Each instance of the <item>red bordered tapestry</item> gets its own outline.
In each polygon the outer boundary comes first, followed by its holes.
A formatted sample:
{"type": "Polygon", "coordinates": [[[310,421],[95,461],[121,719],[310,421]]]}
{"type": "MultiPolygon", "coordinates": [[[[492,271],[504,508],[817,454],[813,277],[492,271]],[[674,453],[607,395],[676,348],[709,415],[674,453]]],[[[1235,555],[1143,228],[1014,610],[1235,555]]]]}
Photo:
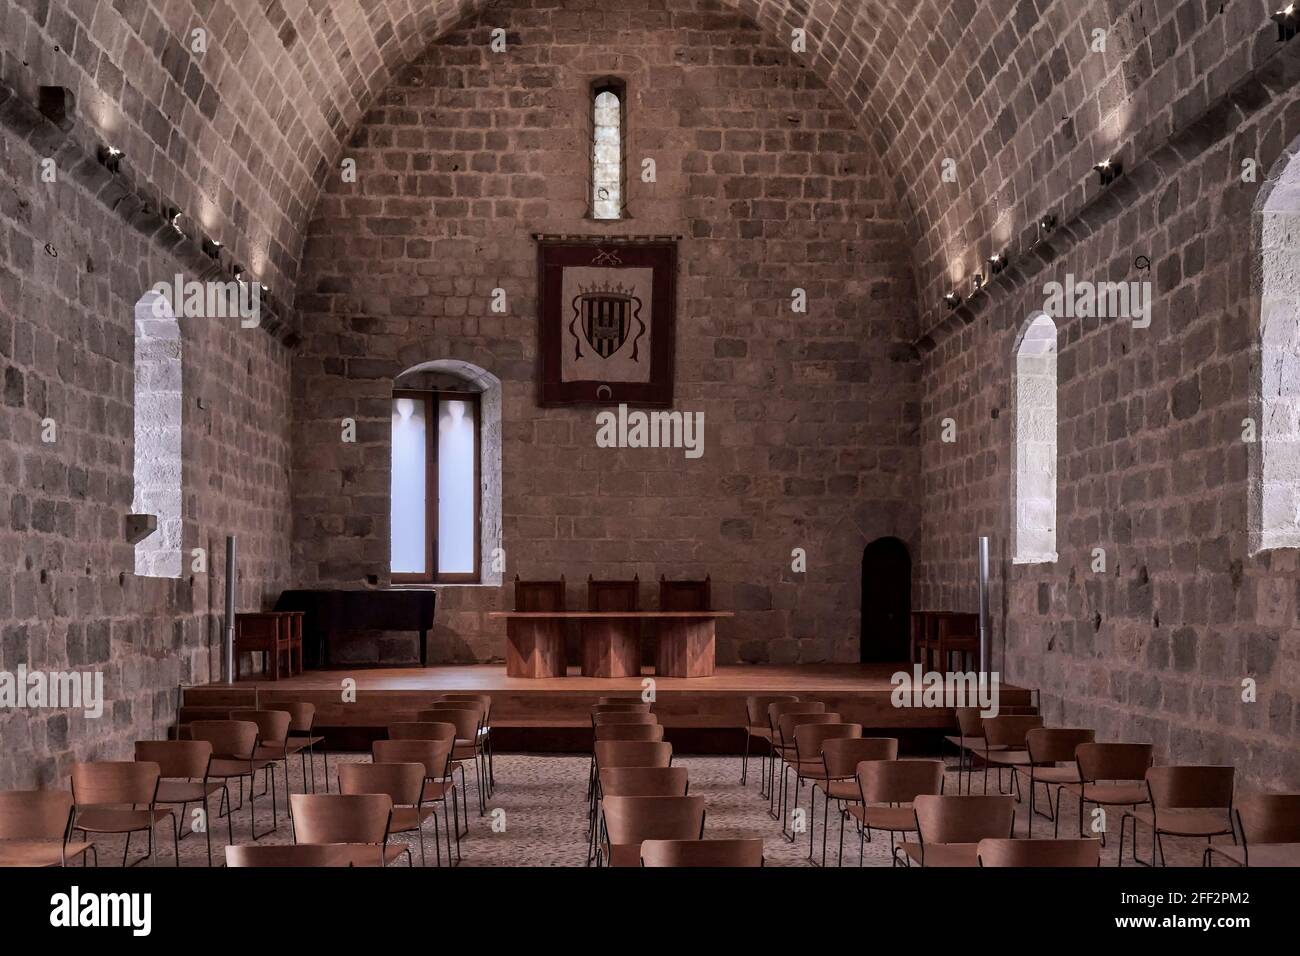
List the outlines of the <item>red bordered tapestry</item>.
{"type": "Polygon", "coordinates": [[[539,283],[540,405],[619,404],[671,407],[673,396],[675,313],[676,243],[672,241],[602,241],[598,239],[540,240],[539,245],[539,283]]]}

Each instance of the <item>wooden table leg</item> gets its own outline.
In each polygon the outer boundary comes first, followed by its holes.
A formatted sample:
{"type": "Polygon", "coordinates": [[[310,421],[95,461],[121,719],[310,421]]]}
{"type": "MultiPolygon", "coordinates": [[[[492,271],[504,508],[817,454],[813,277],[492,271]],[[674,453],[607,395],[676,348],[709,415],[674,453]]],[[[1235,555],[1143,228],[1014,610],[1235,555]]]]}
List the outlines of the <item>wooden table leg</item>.
{"type": "Polygon", "coordinates": [[[665,618],[658,621],[658,642],[656,652],[656,676],[693,678],[714,676],[716,658],[715,643],[715,623],[713,619],[665,618]]]}
{"type": "Polygon", "coordinates": [[[639,619],[583,619],[581,623],[582,649],[582,675],[588,677],[634,677],[640,675],[640,660],[639,619]]]}
{"type": "Polygon", "coordinates": [[[563,621],[557,620],[511,618],[507,622],[507,676],[537,679],[551,677],[562,677],[566,675],[565,631],[563,621]]]}

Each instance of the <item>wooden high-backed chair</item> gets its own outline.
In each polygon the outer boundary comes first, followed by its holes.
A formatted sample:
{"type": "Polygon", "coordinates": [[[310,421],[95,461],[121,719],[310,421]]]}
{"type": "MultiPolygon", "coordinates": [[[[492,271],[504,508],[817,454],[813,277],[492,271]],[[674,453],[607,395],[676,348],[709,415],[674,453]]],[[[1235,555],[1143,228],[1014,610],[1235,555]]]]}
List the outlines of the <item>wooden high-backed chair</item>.
{"type": "MultiPolygon", "coordinates": [[[[508,622],[509,636],[507,643],[507,673],[512,676],[533,678],[564,677],[568,671],[565,643],[566,623],[561,619],[512,619],[508,622]]],[[[515,612],[563,612],[566,608],[566,584],[563,576],[557,581],[524,581],[515,575],[515,612]]]]}
{"type": "MultiPolygon", "coordinates": [[[[641,655],[639,631],[640,621],[633,619],[583,619],[582,624],[582,675],[588,677],[622,677],[640,675],[641,655]]],[[[631,580],[596,580],[589,575],[588,584],[588,611],[634,612],[639,610],[639,576],[631,580]]]]}
{"type": "Polygon", "coordinates": [[[711,581],[709,576],[702,580],[669,581],[661,575],[660,588],[660,609],[666,611],[711,611],[711,581]]]}

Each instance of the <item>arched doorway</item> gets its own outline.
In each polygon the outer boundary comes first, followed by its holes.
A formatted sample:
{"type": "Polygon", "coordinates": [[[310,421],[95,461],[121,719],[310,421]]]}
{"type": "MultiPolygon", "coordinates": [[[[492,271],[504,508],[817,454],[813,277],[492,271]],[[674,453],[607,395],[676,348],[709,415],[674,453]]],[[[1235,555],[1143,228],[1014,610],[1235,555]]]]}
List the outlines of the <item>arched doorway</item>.
{"type": "Polygon", "coordinates": [[[911,601],[911,559],[906,543],[895,537],[883,537],[869,543],[864,550],[861,579],[860,661],[864,663],[896,663],[908,660],[911,601]]]}

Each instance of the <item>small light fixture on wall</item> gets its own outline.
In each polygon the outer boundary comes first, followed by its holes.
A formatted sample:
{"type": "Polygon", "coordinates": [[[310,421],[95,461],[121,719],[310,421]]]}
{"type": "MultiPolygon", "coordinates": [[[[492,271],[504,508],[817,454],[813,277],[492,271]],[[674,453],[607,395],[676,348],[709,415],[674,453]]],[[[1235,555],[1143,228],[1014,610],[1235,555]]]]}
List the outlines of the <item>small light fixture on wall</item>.
{"type": "Polygon", "coordinates": [[[1008,257],[1006,253],[996,253],[988,258],[989,271],[991,275],[996,275],[1004,271],[1008,263],[1008,257]]]}
{"type": "Polygon", "coordinates": [[[960,306],[962,302],[962,297],[955,291],[951,291],[942,298],[944,302],[950,310],[954,310],[960,306]]]}
{"type": "Polygon", "coordinates": [[[182,211],[178,207],[172,206],[167,208],[167,220],[171,227],[179,234],[183,236],[185,235],[181,228],[180,221],[183,215],[182,211]]]}
{"type": "Polygon", "coordinates": [[[1094,169],[1098,172],[1100,179],[1100,184],[1103,188],[1108,186],[1115,182],[1122,175],[1123,169],[1122,164],[1117,161],[1110,159],[1106,159],[1094,165],[1094,169]]]}
{"type": "Polygon", "coordinates": [[[202,244],[202,248],[205,254],[214,260],[219,259],[222,246],[222,242],[205,237],[202,244]]]}
{"type": "Polygon", "coordinates": [[[115,174],[120,172],[122,163],[126,157],[123,151],[112,146],[108,145],[100,145],[98,152],[98,161],[110,172],[115,174]]]}
{"type": "Polygon", "coordinates": [[[985,285],[985,276],[981,273],[975,273],[972,277],[973,292],[978,293],[984,289],[985,285]]]}
{"type": "Polygon", "coordinates": [[[232,267],[232,273],[236,281],[243,283],[244,281],[245,270],[243,266],[239,264],[234,264],[232,267]]]}
{"type": "Polygon", "coordinates": [[[1300,10],[1294,2],[1272,14],[1271,19],[1278,24],[1278,42],[1287,42],[1295,38],[1300,30],[1300,10]]]}

